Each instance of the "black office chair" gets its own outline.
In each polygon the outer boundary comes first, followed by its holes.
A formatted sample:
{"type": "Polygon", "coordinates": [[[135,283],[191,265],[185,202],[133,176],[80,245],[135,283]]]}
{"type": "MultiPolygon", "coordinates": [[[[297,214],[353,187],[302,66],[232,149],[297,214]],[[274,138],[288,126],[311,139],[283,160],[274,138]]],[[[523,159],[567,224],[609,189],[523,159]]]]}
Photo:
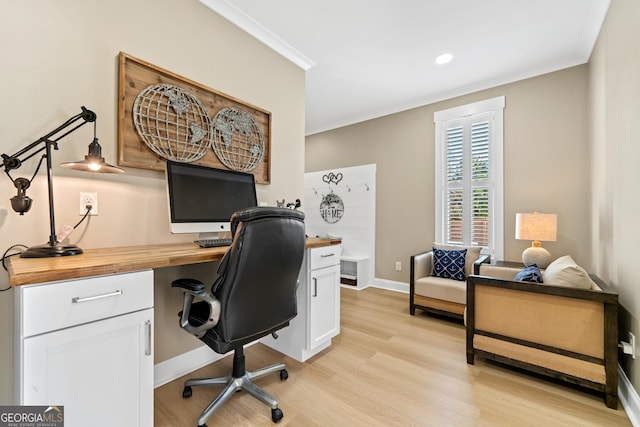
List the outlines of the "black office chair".
{"type": "Polygon", "coordinates": [[[178,279],[171,285],[185,290],[184,302],[180,323],[181,327],[204,342],[214,351],[221,354],[234,350],[233,372],[227,377],[190,379],[185,382],[183,397],[188,398],[192,393],[191,386],[208,385],[226,385],[225,389],[214,399],[198,418],[198,426],[206,426],[207,419],[236,391],[244,390],[271,407],[273,422],[279,422],[283,416],[276,399],[251,381],[280,370],[280,380],[286,380],[288,375],[284,364],[273,365],[253,372],[246,372],[243,346],[260,338],[269,335],[286,326],[297,315],[296,290],[305,247],[304,214],[296,210],[268,207],[258,207],[243,210],[230,217],[233,242],[219,265],[218,276],[209,294],[202,282],[192,279],[178,279]]]}

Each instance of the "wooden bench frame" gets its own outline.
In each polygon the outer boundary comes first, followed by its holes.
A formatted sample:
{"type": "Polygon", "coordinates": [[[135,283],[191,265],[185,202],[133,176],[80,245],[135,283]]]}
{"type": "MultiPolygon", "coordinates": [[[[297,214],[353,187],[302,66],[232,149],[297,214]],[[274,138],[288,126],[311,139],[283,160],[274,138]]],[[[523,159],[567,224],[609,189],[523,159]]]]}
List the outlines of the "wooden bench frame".
{"type": "MultiPolygon", "coordinates": [[[[512,281],[476,275],[467,278],[466,348],[468,364],[473,364],[475,355],[602,392],[606,406],[615,409],[618,403],[618,295],[607,287],[597,276],[590,276],[603,291],[569,288],[512,281]],[[595,357],[575,349],[570,351],[558,345],[546,345],[536,340],[535,326],[528,331],[518,329],[512,335],[520,335],[516,337],[497,333],[494,331],[506,328],[507,323],[513,331],[513,324],[516,316],[495,316],[495,321],[485,321],[484,329],[478,328],[477,295],[484,293],[483,307],[490,307],[500,313],[500,301],[503,297],[496,297],[496,303],[492,304],[491,296],[510,293],[509,298],[516,297],[526,303],[529,299],[569,304],[599,305],[598,311],[604,321],[597,336],[602,336],[602,342],[596,343],[601,347],[598,352],[601,356],[595,357]],[[586,371],[598,372],[598,379],[586,371]],[[534,360],[542,360],[545,362],[537,365],[534,360]]],[[[581,331],[587,334],[592,331],[581,331]]]]}

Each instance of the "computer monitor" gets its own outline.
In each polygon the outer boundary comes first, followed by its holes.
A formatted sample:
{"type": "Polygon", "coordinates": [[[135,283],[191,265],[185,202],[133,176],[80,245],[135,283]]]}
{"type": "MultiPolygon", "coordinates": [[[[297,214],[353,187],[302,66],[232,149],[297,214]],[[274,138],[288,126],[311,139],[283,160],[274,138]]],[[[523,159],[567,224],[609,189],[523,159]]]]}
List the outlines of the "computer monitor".
{"type": "Polygon", "coordinates": [[[233,213],[245,208],[257,206],[257,201],[254,175],[228,170],[211,168],[198,165],[167,161],[166,166],[166,176],[170,217],[170,227],[172,233],[199,233],[198,239],[219,237],[218,233],[230,232],[230,218],[233,213]]]}

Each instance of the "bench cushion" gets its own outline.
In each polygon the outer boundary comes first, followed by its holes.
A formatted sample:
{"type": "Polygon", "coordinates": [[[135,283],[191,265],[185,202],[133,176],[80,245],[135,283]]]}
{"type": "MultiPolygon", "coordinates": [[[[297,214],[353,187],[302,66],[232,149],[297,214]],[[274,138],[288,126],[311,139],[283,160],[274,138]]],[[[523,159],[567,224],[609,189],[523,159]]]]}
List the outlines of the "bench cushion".
{"type": "Polygon", "coordinates": [[[460,281],[430,276],[426,276],[415,281],[415,294],[423,296],[462,304],[466,304],[466,281],[460,281]]]}

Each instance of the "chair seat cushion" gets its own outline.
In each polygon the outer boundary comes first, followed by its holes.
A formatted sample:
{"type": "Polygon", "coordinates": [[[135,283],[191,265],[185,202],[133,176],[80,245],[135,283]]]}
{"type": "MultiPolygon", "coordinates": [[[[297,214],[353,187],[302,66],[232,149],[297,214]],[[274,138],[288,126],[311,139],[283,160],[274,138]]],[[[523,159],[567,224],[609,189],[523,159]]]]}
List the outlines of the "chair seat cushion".
{"type": "Polygon", "coordinates": [[[462,304],[466,304],[466,281],[462,281],[430,276],[426,276],[415,281],[415,294],[423,296],[462,304]]]}

